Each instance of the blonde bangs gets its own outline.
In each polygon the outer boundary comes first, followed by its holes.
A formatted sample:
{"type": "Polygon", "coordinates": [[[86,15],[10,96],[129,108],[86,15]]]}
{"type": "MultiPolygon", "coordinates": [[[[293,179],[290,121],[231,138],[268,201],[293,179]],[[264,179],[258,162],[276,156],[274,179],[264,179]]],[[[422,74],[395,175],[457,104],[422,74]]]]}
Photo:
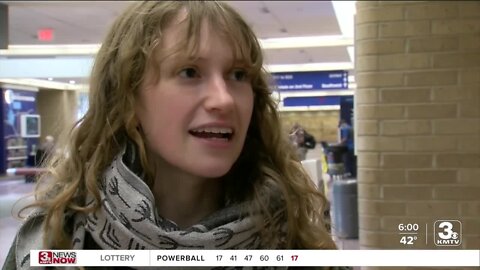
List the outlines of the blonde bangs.
{"type": "Polygon", "coordinates": [[[185,12],[185,17],[178,23],[184,26],[181,33],[182,37],[176,45],[170,49],[166,49],[162,47],[162,30],[171,25],[174,20],[170,20],[169,25],[159,25],[159,31],[149,50],[152,56],[148,58],[152,60],[149,65],[155,69],[155,74],[159,74],[161,64],[166,58],[178,55],[194,60],[198,57],[199,51],[199,44],[201,43],[202,35],[201,31],[203,23],[208,23],[211,30],[215,29],[214,33],[219,35],[227,41],[232,51],[235,60],[241,62],[251,75],[255,75],[259,74],[262,68],[263,59],[261,49],[255,36],[244,23],[239,14],[234,10],[225,4],[213,1],[201,2],[194,1],[181,3],[182,8],[177,8],[175,14],[168,14],[174,17],[181,16],[182,11],[185,12]]]}
{"type": "Polygon", "coordinates": [[[255,35],[245,23],[238,13],[228,5],[225,5],[220,2],[208,2],[212,7],[209,11],[208,17],[212,27],[219,30],[221,35],[228,41],[234,55],[234,59],[242,61],[252,74],[257,74],[261,71],[263,60],[261,49],[257,39],[255,35]]]}

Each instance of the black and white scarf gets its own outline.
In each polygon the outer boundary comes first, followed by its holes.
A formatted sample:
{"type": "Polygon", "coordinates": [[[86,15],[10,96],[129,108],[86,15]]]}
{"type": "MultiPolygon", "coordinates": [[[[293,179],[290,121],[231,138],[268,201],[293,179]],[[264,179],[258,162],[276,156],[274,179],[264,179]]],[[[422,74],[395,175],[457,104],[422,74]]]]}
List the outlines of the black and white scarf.
{"type": "MultiPolygon", "coordinates": [[[[87,215],[78,212],[66,220],[74,221],[68,224],[73,225],[72,240],[72,249],[84,249],[87,231],[101,249],[129,250],[196,249],[261,249],[260,231],[256,225],[256,218],[261,218],[260,213],[253,216],[248,214],[247,202],[239,204],[231,204],[209,216],[200,222],[186,229],[181,229],[173,222],[159,216],[156,210],[152,192],[142,179],[143,173],[136,146],[130,141],[124,148],[113,160],[103,175],[100,183],[101,207],[97,211],[87,215]]],[[[30,250],[40,250],[45,248],[42,244],[43,234],[42,223],[44,211],[39,210],[32,213],[18,232],[16,246],[16,269],[29,269],[30,259],[30,250]]],[[[279,242],[284,242],[286,229],[286,224],[277,235],[279,242]]],[[[274,208],[281,207],[276,193],[275,199],[274,208]]],[[[94,204],[94,199],[90,196],[87,200],[86,206],[94,204]]]]}
{"type": "MultiPolygon", "coordinates": [[[[148,250],[169,249],[255,249],[259,247],[259,233],[252,217],[246,214],[247,209],[242,205],[237,204],[229,206],[216,212],[199,223],[184,230],[180,229],[175,223],[159,216],[155,207],[155,200],[151,191],[141,178],[141,170],[139,170],[138,157],[135,146],[129,144],[123,151],[116,156],[102,178],[100,187],[101,206],[99,210],[86,216],[82,215],[76,215],[73,237],[73,249],[82,249],[86,230],[102,249],[144,249],[148,250]]],[[[87,204],[91,204],[95,201],[91,199],[87,204]]]]}

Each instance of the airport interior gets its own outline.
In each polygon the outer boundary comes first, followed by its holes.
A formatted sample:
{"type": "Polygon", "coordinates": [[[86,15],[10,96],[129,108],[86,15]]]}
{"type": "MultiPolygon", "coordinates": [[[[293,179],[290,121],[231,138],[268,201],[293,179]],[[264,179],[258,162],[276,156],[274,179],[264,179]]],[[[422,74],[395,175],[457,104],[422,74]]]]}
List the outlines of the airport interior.
{"type": "MultiPolygon", "coordinates": [[[[226,1],[246,19],[258,37],[265,55],[265,68],[276,79],[272,94],[278,102],[278,108],[285,134],[289,134],[299,151],[299,159],[319,190],[325,194],[330,204],[329,218],[333,237],[339,249],[431,249],[480,250],[480,1],[226,1]],[[437,240],[443,220],[451,223],[455,234],[451,242],[437,240]],[[313,144],[300,146],[295,139],[299,132],[312,136],[313,144]],[[343,141],[346,135],[351,143],[351,152],[343,141]]],[[[127,1],[0,1],[0,87],[2,103],[0,133],[3,137],[0,143],[0,266],[4,261],[21,222],[12,215],[19,199],[31,193],[35,187],[34,172],[38,152],[47,143],[58,138],[83,116],[88,108],[89,76],[96,53],[111,23],[131,3],[127,1]]],[[[464,269],[460,267],[406,267],[356,266],[355,269],[464,269]]]]}

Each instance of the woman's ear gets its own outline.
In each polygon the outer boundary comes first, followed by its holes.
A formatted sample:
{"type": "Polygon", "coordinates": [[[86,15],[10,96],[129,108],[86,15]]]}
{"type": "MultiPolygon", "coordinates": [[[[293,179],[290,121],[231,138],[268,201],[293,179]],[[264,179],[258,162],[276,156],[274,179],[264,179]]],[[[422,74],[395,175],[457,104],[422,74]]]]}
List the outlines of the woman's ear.
{"type": "Polygon", "coordinates": [[[134,125],[137,131],[140,132],[141,130],[141,124],[139,120],[136,112],[135,111],[134,124],[134,125]]]}

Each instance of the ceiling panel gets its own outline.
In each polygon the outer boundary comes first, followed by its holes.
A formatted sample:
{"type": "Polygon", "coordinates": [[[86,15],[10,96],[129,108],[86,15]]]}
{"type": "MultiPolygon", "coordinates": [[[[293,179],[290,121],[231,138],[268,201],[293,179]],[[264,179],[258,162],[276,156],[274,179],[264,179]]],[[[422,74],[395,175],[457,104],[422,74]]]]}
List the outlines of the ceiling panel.
{"type": "MultiPolygon", "coordinates": [[[[99,43],[107,29],[114,19],[130,2],[124,1],[74,1],[70,2],[60,1],[3,1],[9,3],[10,44],[43,44],[36,39],[36,33],[39,28],[53,27],[55,31],[55,39],[51,44],[64,44],[99,43]]],[[[242,14],[260,38],[320,35],[336,35],[341,34],[332,5],[330,1],[226,1],[242,14]]]]}
{"type": "Polygon", "coordinates": [[[288,36],[297,36],[342,35],[338,25],[334,10],[331,1],[264,1],[265,6],[269,9],[276,19],[276,20],[280,21],[287,31],[288,36]]]}
{"type": "MultiPolygon", "coordinates": [[[[0,1],[9,5],[9,44],[84,44],[100,43],[114,19],[133,1],[0,1]],[[39,28],[54,28],[54,41],[46,43],[38,41],[36,35],[39,28]]],[[[260,39],[299,36],[314,36],[337,35],[342,35],[339,27],[331,1],[226,1],[244,17],[260,39]]],[[[351,62],[345,46],[327,47],[280,49],[265,50],[266,64],[290,64],[313,63],[351,62]]],[[[78,82],[85,82],[80,78],[73,78],[78,82]]]]}
{"type": "Polygon", "coordinates": [[[293,36],[337,35],[342,34],[339,28],[331,1],[227,1],[247,20],[260,38],[284,37],[293,36]]]}
{"type": "Polygon", "coordinates": [[[280,29],[282,26],[271,14],[265,13],[261,10],[265,7],[263,1],[225,1],[228,3],[243,16],[243,17],[252,28],[259,38],[280,37],[286,36],[284,33],[280,33],[280,29]]]}
{"type": "Polygon", "coordinates": [[[54,40],[46,44],[79,44],[100,43],[113,20],[129,3],[124,1],[110,2],[88,2],[86,1],[74,2],[53,1],[49,2],[34,2],[24,3],[24,1],[18,3],[16,2],[9,4],[9,43],[13,45],[24,44],[45,44],[47,43],[38,41],[36,34],[39,28],[50,28],[54,29],[54,40]]]}

